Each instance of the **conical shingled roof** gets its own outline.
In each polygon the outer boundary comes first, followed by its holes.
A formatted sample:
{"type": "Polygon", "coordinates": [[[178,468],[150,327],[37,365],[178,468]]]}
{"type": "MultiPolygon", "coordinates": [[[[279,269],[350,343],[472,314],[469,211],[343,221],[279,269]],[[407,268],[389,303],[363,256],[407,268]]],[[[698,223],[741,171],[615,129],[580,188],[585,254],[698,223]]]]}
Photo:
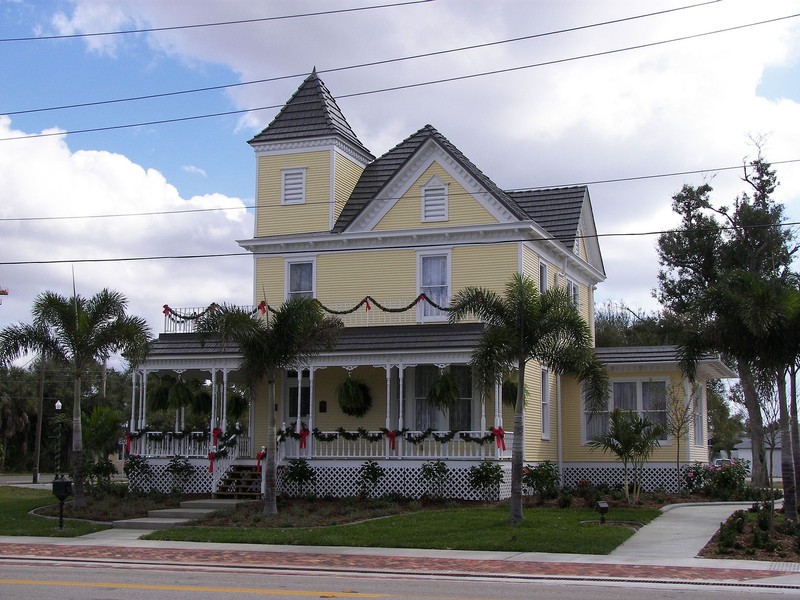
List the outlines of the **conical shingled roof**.
{"type": "Polygon", "coordinates": [[[264,130],[249,141],[251,145],[268,142],[327,137],[333,135],[341,137],[372,159],[373,155],[359,140],[347,122],[334,98],[314,70],[306,79],[269,125],[264,130]]]}
{"type": "Polygon", "coordinates": [[[432,138],[477,179],[503,204],[518,218],[523,219],[528,217],[506,193],[499,188],[444,136],[431,125],[425,126],[366,167],[334,226],[332,233],[342,233],[364,209],[404,166],[426,141],[432,138]]]}

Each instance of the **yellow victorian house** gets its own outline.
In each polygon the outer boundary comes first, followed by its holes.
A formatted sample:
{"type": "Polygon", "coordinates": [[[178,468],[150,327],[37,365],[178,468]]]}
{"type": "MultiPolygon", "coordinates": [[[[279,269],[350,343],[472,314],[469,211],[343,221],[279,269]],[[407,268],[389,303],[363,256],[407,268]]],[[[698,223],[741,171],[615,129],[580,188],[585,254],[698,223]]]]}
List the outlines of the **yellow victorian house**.
{"type": "MultiPolygon", "coordinates": [[[[500,384],[489,397],[481,398],[474,387],[470,356],[484,330],[481,323],[448,324],[447,309],[450,298],[465,286],[479,286],[502,292],[514,273],[524,273],[542,288],[563,287],[593,330],[594,289],[606,278],[587,187],[503,191],[436,129],[428,124],[376,159],[359,140],[315,71],[305,80],[268,127],[249,142],[256,155],[257,195],[254,237],[238,242],[254,256],[253,310],[255,318],[268,318],[269,309],[294,296],[311,296],[345,323],[335,349],[284,373],[277,386],[280,459],[306,458],[317,474],[316,494],[337,496],[356,494],[358,468],[367,460],[378,461],[386,470],[377,492],[419,496],[429,491],[419,472],[423,462],[445,460],[450,474],[447,495],[464,498],[478,497],[468,484],[468,468],[487,459],[509,468],[513,409],[503,404],[500,384]],[[430,399],[430,389],[445,372],[457,385],[458,401],[446,408],[430,399]],[[347,379],[357,382],[361,405],[342,404],[336,390],[347,379]]],[[[155,486],[173,454],[185,455],[197,466],[189,489],[220,494],[248,469],[258,469],[269,415],[265,392],[252,396],[247,430],[232,434],[225,410],[230,383],[238,377],[237,349],[198,341],[192,327],[202,310],[164,307],[165,328],[147,361],[136,372],[129,441],[132,453],[147,457],[156,473],[155,486]],[[213,384],[212,415],[208,434],[147,431],[147,382],[157,371],[202,379],[213,384]]],[[[607,427],[607,412],[588,419],[577,381],[549,370],[547,364],[530,364],[526,373],[525,461],[531,465],[548,459],[558,465],[564,487],[583,481],[614,484],[622,481],[621,468],[610,456],[590,451],[587,441],[607,427]]],[[[732,375],[716,357],[702,362],[697,383],[691,386],[678,369],[675,347],[596,349],[612,376],[609,407],[634,410],[657,422],[666,423],[668,403],[677,396],[694,416],[680,445],[679,462],[707,461],[705,380],[732,375]]],[[[665,436],[646,471],[645,487],[675,487],[676,441],[665,436]]],[[[510,493],[509,475],[498,491],[502,498],[510,493]]]]}

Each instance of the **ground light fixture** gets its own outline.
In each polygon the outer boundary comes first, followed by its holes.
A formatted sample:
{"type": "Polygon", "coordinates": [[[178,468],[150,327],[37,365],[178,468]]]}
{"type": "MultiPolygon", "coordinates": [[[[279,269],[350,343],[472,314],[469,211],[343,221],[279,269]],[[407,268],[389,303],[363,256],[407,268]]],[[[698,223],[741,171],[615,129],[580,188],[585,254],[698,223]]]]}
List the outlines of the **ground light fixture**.
{"type": "Polygon", "coordinates": [[[600,524],[605,524],[606,520],[605,516],[609,509],[609,504],[605,501],[597,501],[595,509],[600,515],[600,524]]]}
{"type": "MultiPolygon", "coordinates": [[[[52,484],[52,493],[58,500],[60,505],[59,516],[59,529],[63,531],[63,517],[64,503],[67,498],[72,495],[72,481],[64,477],[60,472],[60,468],[61,434],[61,425],[59,421],[59,426],[57,448],[56,474],[52,484]]],[[[57,401],[54,408],[59,412],[62,407],[62,403],[57,401]]]]}

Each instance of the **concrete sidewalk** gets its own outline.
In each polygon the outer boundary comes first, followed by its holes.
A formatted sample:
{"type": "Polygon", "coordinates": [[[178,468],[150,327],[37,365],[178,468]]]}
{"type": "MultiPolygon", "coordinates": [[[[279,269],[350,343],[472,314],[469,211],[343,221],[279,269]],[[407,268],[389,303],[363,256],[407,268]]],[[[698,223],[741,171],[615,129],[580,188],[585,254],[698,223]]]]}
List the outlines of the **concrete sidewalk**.
{"type": "Polygon", "coordinates": [[[653,581],[681,583],[698,582],[731,585],[766,586],[800,590],[800,563],[702,559],[697,556],[725,519],[737,509],[750,507],[750,503],[706,503],[690,505],[674,505],[663,508],[664,514],[639,530],[631,538],[609,555],[595,555],[374,548],[276,546],[248,544],[210,544],[187,542],[153,541],[139,539],[147,530],[111,529],[76,538],[0,537],[0,556],[26,558],[55,557],[66,561],[121,562],[152,564],[210,565],[243,568],[322,570],[337,572],[431,574],[464,574],[500,577],[522,577],[639,582],[653,581]]]}

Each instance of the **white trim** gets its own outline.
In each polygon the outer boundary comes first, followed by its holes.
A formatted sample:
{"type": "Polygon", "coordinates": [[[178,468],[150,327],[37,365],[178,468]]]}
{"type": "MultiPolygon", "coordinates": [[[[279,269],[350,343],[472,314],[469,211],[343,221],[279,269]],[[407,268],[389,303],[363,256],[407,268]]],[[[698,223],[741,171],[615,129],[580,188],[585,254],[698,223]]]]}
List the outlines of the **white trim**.
{"type": "Polygon", "coordinates": [[[288,300],[290,297],[290,274],[291,266],[297,264],[311,264],[312,272],[312,282],[311,297],[316,297],[316,276],[317,272],[316,265],[316,256],[305,256],[301,257],[287,257],[284,261],[284,300],[288,300]]]}
{"type": "Polygon", "coordinates": [[[318,139],[257,143],[252,146],[257,157],[305,153],[310,151],[329,150],[334,149],[348,156],[358,163],[364,166],[374,160],[374,156],[365,154],[347,142],[335,137],[327,137],[318,139]]]}
{"type": "Polygon", "coordinates": [[[551,440],[551,426],[550,428],[551,414],[550,381],[550,374],[547,368],[543,366],[541,369],[541,384],[542,388],[541,403],[541,416],[542,420],[541,437],[544,440],[551,440]]]}

